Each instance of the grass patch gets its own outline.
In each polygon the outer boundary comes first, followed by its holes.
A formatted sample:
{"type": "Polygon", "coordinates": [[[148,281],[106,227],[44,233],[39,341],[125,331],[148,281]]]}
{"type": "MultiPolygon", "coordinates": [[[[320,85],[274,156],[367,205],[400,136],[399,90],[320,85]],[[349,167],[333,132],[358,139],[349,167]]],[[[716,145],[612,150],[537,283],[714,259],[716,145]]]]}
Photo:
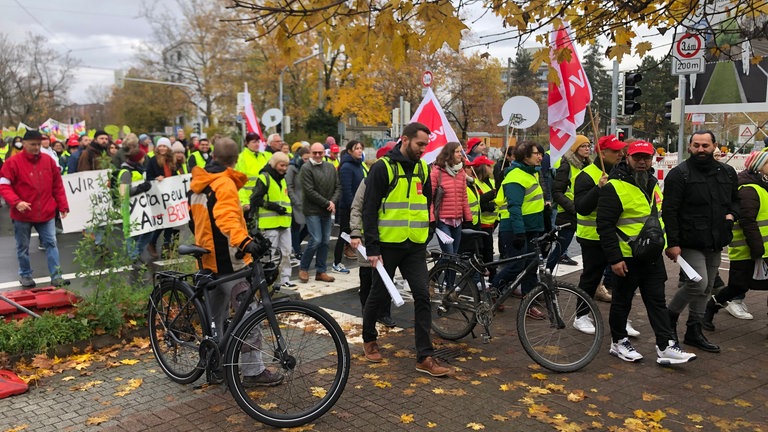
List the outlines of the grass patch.
{"type": "Polygon", "coordinates": [[[702,100],[701,104],[743,103],[739,90],[738,78],[732,62],[719,62],[716,65],[702,100]]]}

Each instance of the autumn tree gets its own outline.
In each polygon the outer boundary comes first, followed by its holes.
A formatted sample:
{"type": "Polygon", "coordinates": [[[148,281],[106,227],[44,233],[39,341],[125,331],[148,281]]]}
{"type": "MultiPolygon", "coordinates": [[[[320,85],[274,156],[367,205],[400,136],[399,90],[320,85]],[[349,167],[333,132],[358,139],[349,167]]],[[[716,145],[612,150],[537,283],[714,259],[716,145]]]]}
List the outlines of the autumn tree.
{"type": "Polygon", "coordinates": [[[44,36],[28,34],[25,40],[19,43],[13,43],[4,35],[0,35],[0,119],[3,125],[15,125],[22,121],[32,126],[36,126],[57,113],[67,102],[67,94],[73,75],[73,70],[79,62],[68,54],[62,54],[52,48],[44,36]]]}

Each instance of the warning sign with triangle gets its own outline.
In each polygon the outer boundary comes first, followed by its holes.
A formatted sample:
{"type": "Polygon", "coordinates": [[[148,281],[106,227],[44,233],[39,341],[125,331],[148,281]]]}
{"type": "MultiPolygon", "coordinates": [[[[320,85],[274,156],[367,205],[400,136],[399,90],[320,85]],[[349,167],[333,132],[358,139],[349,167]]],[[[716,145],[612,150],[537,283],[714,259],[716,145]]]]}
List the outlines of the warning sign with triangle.
{"type": "Polygon", "coordinates": [[[743,124],[739,126],[739,133],[738,142],[741,144],[747,143],[749,140],[755,136],[756,128],[753,124],[743,124]]]}

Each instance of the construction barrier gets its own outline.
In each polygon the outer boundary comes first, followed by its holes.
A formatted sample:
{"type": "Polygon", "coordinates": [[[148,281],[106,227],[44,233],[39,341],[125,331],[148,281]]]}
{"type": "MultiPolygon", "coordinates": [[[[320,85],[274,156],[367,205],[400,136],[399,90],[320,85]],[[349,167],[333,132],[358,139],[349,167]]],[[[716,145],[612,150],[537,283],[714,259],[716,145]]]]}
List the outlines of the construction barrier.
{"type": "MultiPolygon", "coordinates": [[[[81,300],[73,293],[63,289],[57,289],[53,287],[42,287],[29,289],[1,292],[2,295],[16,303],[36,313],[51,312],[58,315],[66,313],[72,310],[74,304],[81,300]]],[[[5,318],[6,321],[17,320],[27,318],[28,314],[19,310],[14,306],[0,299],[0,316],[5,318]]]]}

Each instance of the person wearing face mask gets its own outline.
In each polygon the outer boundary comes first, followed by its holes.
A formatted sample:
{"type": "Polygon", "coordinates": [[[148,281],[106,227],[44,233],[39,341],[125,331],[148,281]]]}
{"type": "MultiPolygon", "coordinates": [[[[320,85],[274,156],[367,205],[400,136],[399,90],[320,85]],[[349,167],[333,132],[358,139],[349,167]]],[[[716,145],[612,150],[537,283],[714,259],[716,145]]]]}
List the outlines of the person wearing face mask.
{"type": "Polygon", "coordinates": [[[22,138],[18,136],[14,138],[14,140],[12,146],[9,150],[5,158],[6,161],[16,154],[22,152],[23,148],[22,138]]]}
{"type": "Polygon", "coordinates": [[[715,330],[713,319],[715,314],[736,298],[741,298],[749,289],[768,290],[768,280],[757,280],[753,278],[755,263],[760,260],[768,263],[768,227],[765,223],[768,218],[768,152],[756,152],[751,153],[745,161],[745,170],[738,174],[739,189],[738,194],[740,207],[739,216],[733,230],[733,239],[728,248],[728,253],[730,261],[728,285],[708,300],[702,324],[704,328],[711,331],[715,330]]]}
{"type": "Polygon", "coordinates": [[[707,301],[710,297],[721,260],[721,250],[729,244],[733,236],[732,230],[738,215],[738,181],[735,169],[715,159],[714,152],[717,146],[714,134],[710,131],[699,131],[692,134],[688,148],[690,155],[688,159],[670,171],[665,181],[665,197],[662,209],[662,215],[666,228],[668,243],[665,253],[670,260],[677,262],[677,258],[681,256],[703,277],[699,282],[692,281],[681,271],[678,289],[668,306],[672,327],[676,328],[678,315],[688,306],[687,330],[683,342],[708,352],[720,352],[719,346],[709,342],[702,332],[702,322],[707,301]]]}

